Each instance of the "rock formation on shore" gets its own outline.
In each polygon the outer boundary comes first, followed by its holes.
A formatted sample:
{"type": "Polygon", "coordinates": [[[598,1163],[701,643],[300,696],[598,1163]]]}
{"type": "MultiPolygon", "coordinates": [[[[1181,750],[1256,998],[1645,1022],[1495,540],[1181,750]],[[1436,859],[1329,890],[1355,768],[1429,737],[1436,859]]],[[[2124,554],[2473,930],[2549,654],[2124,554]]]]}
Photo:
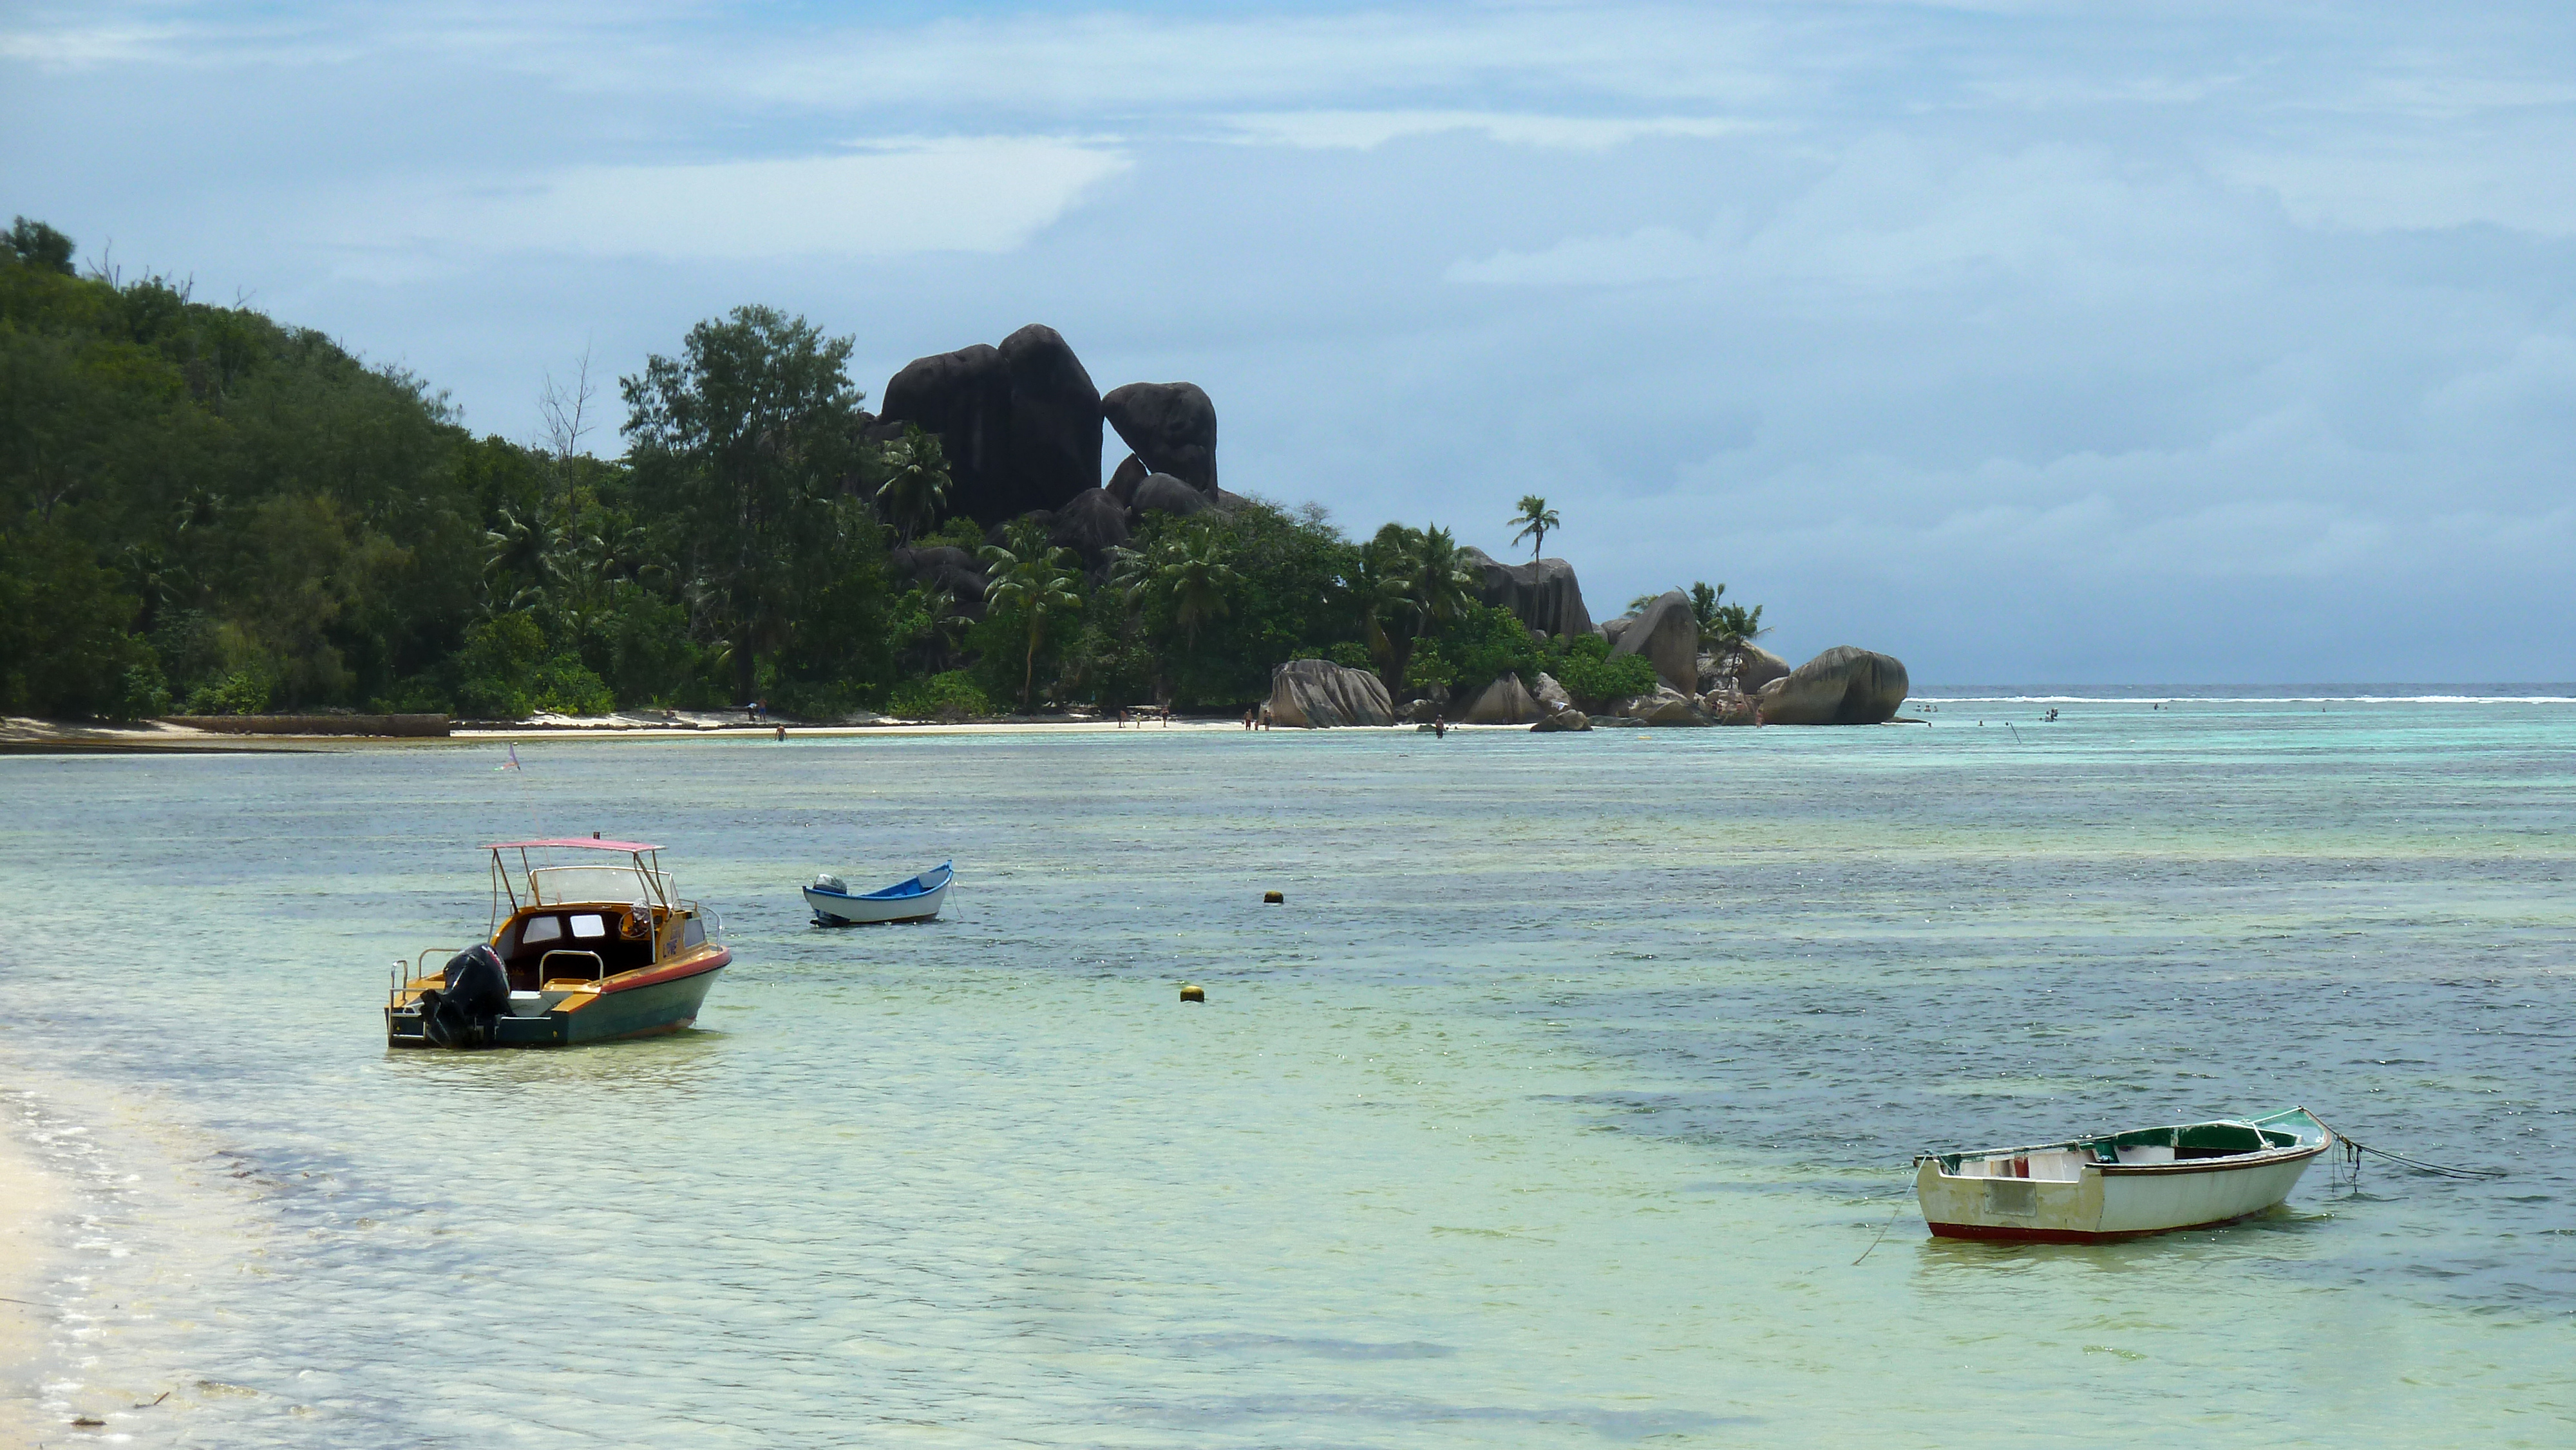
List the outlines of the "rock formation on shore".
{"type": "MultiPolygon", "coordinates": [[[[1216,486],[1214,403],[1192,383],[1133,383],[1100,396],[1076,354],[1052,328],[1030,323],[995,346],[981,344],[917,359],[898,372],[884,390],[884,414],[867,420],[866,436],[881,442],[899,438],[908,422],[939,436],[950,466],[951,486],[944,513],[972,519],[997,544],[1014,521],[1037,524],[1052,545],[1073,549],[1095,582],[1106,577],[1113,549],[1127,544],[1147,510],[1185,516],[1238,509],[1247,501],[1216,486]],[[1136,451],[1121,462],[1106,488],[1097,485],[1105,423],[1136,451]]],[[[979,613],[986,580],[979,560],[957,549],[896,549],[890,564],[898,582],[924,582],[950,590],[970,614],[979,613]]]]}
{"type": "Polygon", "coordinates": [[[1641,655],[1653,664],[1664,685],[1683,695],[1696,695],[1699,690],[1699,624],[1688,596],[1675,589],[1656,598],[1611,640],[1614,655],[1641,655]]]}
{"type": "Polygon", "coordinates": [[[1523,684],[1516,673],[1505,673],[1475,695],[1456,718],[1459,724],[1522,724],[1534,721],[1549,713],[1523,684]]]}
{"type": "Polygon", "coordinates": [[[899,581],[947,591],[965,614],[980,616],[988,578],[978,561],[966,550],[951,546],[899,547],[888,551],[888,571],[899,581]]]}
{"type": "Polygon", "coordinates": [[[916,423],[941,438],[953,478],[948,508],[989,528],[1032,510],[1055,510],[1098,483],[1103,429],[1102,400],[1078,358],[1054,329],[1032,323],[1012,333],[998,348],[981,344],[916,360],[897,373],[884,390],[884,413],[869,432],[879,438],[900,437],[902,423],[916,423]]]}
{"type": "Polygon", "coordinates": [[[1211,495],[1194,489],[1185,480],[1168,473],[1156,472],[1145,475],[1134,487],[1131,508],[1134,513],[1157,510],[1185,517],[1205,512],[1216,506],[1211,495]]]}
{"type": "Polygon", "coordinates": [[[1135,491],[1151,471],[1138,457],[1132,453],[1117,466],[1106,486],[1106,491],[1123,506],[1132,506],[1135,491]]]}
{"type": "Polygon", "coordinates": [[[1548,636],[1569,637],[1594,631],[1572,564],[1562,559],[1543,559],[1524,564],[1503,564],[1475,547],[1460,549],[1461,559],[1478,575],[1481,603],[1510,610],[1530,628],[1548,636]]]}
{"type": "Polygon", "coordinates": [[[1693,695],[1659,684],[1655,692],[1611,702],[1610,713],[1615,717],[1639,720],[1651,725],[1670,726],[1706,726],[1712,722],[1699,710],[1697,699],[1693,695]]]}
{"type": "Polygon", "coordinates": [[[1736,693],[1753,694],[1775,679],[1783,678],[1791,673],[1791,667],[1779,657],[1748,642],[1742,642],[1700,658],[1699,689],[1703,692],[1731,687],[1736,693]]]}
{"type": "Polygon", "coordinates": [[[1217,418],[1210,396],[1193,383],[1136,383],[1113,388],[1100,402],[1107,421],[1147,470],[1173,476],[1212,499],[1218,489],[1216,460],[1217,418]]]}
{"type": "Polygon", "coordinates": [[[1891,656],[1848,646],[1839,646],[1824,651],[1783,678],[1764,685],[1754,697],[1762,724],[1874,724],[1892,720],[1911,688],[1904,665],[1891,656]]]}
{"type": "Polygon", "coordinates": [[[1273,725],[1292,728],[1327,728],[1341,726],[1390,726],[1396,723],[1395,711],[1385,686],[1373,672],[1339,665],[1331,661],[1311,658],[1289,661],[1273,669],[1273,690],[1263,709],[1273,725]]]}

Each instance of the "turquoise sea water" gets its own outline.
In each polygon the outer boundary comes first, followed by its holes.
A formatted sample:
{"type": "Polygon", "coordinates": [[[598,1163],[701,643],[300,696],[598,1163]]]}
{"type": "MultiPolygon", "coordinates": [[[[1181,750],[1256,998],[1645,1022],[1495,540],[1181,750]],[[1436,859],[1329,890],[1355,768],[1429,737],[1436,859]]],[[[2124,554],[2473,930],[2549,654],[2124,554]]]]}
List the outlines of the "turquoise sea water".
{"type": "Polygon", "coordinates": [[[0,758],[0,874],[20,919],[0,955],[0,1089],[86,1189],[53,1405],[172,1397],[110,1418],[127,1443],[205,1445],[1063,1445],[2566,1444],[2576,1437],[2576,844],[2576,702],[2362,702],[2332,686],[2281,698],[2027,702],[1936,692],[1928,729],[1110,734],[522,743],[523,778],[469,744],[233,757],[0,758]],[[388,1054],[378,1013],[387,962],[479,933],[487,916],[481,841],[532,829],[660,840],[684,890],[722,913],[736,957],[689,1035],[551,1053],[388,1054]],[[2372,1144],[2511,1174],[2481,1183],[2319,1164],[2279,1215],[2242,1228],[2091,1249],[1935,1243],[1912,1207],[1907,1154],[2297,1104],[2372,1144]],[[887,880],[955,856],[952,919],[917,929],[813,930],[793,889],[819,868],[887,880]]]}

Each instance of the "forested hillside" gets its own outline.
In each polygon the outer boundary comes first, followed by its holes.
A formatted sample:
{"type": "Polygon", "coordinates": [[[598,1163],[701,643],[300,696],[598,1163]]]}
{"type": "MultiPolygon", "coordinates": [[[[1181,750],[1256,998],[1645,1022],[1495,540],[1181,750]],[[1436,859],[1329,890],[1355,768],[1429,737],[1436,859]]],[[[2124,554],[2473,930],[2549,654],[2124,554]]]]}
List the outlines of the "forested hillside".
{"type": "Polygon", "coordinates": [[[852,345],[800,319],[749,306],[691,329],[676,352],[621,380],[623,456],[603,461],[581,446],[596,420],[560,416],[551,448],[471,435],[430,384],[248,309],[203,305],[167,279],[79,275],[69,238],[20,218],[0,252],[0,710],[57,717],[332,709],[445,711],[469,718],[765,701],[817,717],[871,707],[918,715],[1153,701],[1230,710],[1263,696],[1273,664],[1309,654],[1378,670],[1400,697],[1552,668],[1583,696],[1639,689],[1653,671],[1587,637],[1541,642],[1512,612],[1479,601],[1474,573],[1447,530],[1390,524],[1356,544],[1321,516],[1248,499],[1193,516],[1142,510],[1132,536],[1085,559],[1025,519],[987,527],[949,509],[950,477],[937,435],[872,425],[845,367],[852,345]]]}

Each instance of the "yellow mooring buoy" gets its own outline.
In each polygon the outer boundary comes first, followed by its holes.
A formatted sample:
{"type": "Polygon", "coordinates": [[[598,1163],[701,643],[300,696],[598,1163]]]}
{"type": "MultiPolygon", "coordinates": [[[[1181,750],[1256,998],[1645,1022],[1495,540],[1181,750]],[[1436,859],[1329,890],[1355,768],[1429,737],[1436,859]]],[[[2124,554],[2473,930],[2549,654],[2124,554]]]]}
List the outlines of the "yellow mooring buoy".
{"type": "Polygon", "coordinates": [[[1284,895],[1281,891],[1271,890],[1264,893],[1263,900],[1265,904],[1284,904],[1284,895]]]}
{"type": "Polygon", "coordinates": [[[1183,983],[1180,989],[1180,1000],[1184,1003],[1202,1003],[1206,1000],[1204,991],[1199,985],[1191,983],[1183,983]]]}

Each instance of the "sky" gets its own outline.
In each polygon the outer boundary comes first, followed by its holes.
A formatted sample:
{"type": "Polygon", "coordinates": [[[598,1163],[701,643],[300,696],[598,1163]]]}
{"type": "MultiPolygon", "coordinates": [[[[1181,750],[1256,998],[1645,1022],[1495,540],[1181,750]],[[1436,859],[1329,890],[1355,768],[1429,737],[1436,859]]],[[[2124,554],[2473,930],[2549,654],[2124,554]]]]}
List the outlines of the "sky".
{"type": "Polygon", "coordinates": [[[1216,401],[1224,485],[1287,503],[1319,502],[1355,536],[1398,518],[1507,556],[1516,500],[1543,494],[1596,617],[1693,579],[1765,608],[1766,644],[1794,661],[1838,643],[1896,654],[1919,684],[2576,681],[2576,7],[2068,3],[914,5],[12,3],[0,4],[0,212],[42,218],[78,240],[84,264],[190,280],[201,301],[243,301],[443,388],[474,430],[535,440],[541,391],[589,358],[605,422],[586,446],[619,452],[615,380],[729,307],[765,302],[855,339],[854,380],[874,398],[902,363],[1044,322],[1064,334],[1098,383],[1193,380],[1216,401]]]}

